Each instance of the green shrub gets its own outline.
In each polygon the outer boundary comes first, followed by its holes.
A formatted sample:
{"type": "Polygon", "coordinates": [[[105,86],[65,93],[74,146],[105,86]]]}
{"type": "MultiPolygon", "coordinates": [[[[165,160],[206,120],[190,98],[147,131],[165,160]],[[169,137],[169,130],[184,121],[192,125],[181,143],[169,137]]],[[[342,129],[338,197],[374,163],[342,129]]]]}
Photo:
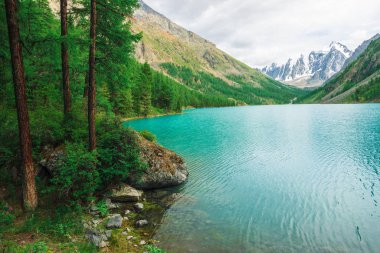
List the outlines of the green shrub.
{"type": "Polygon", "coordinates": [[[83,228],[81,223],[82,217],[82,210],[80,206],[67,206],[62,204],[51,210],[41,210],[28,216],[26,220],[22,226],[17,229],[16,233],[25,233],[42,234],[50,237],[51,238],[55,238],[61,241],[70,241],[71,235],[78,235],[83,232],[83,228]]]}
{"type": "Polygon", "coordinates": [[[150,253],[165,253],[165,251],[153,245],[147,245],[146,248],[150,253]]]}
{"type": "Polygon", "coordinates": [[[15,215],[13,214],[13,210],[0,201],[0,234],[6,230],[8,226],[10,226],[13,222],[15,218],[15,215]]]}
{"type": "Polygon", "coordinates": [[[31,245],[29,250],[27,250],[28,252],[35,253],[47,253],[49,249],[46,243],[42,241],[38,242],[37,242],[31,245]]]}
{"type": "Polygon", "coordinates": [[[101,213],[99,214],[103,217],[106,217],[109,213],[107,205],[105,201],[103,200],[101,201],[100,201],[96,204],[97,210],[101,213]]]}
{"type": "Polygon", "coordinates": [[[140,160],[140,150],[136,141],[136,134],[131,130],[122,126],[121,121],[114,119],[102,120],[98,127],[98,147],[97,149],[101,178],[104,188],[110,184],[116,184],[126,180],[130,172],[138,172],[143,170],[145,166],[140,160]]]}
{"type": "Polygon", "coordinates": [[[51,181],[52,185],[49,190],[51,192],[57,192],[60,198],[64,199],[88,201],[90,200],[94,193],[99,188],[100,182],[100,175],[97,166],[96,152],[88,152],[85,146],[81,144],[76,144],[66,143],[66,155],[60,162],[61,166],[55,171],[51,181]]]}
{"type": "Polygon", "coordinates": [[[143,130],[139,132],[141,136],[145,138],[147,140],[152,142],[156,142],[157,140],[156,136],[152,133],[147,130],[143,130]]]}
{"type": "Polygon", "coordinates": [[[73,111],[67,116],[63,122],[64,133],[66,141],[75,142],[83,141],[87,141],[88,136],[87,121],[86,116],[85,118],[85,113],[81,110],[82,106],[80,103],[77,103],[73,105],[73,111]]]}
{"type": "Polygon", "coordinates": [[[0,106],[0,147],[0,167],[4,167],[7,165],[14,165],[18,164],[18,151],[19,147],[18,136],[18,130],[16,112],[15,110],[8,110],[5,108],[0,106]]]}
{"type": "Polygon", "coordinates": [[[136,136],[134,132],[122,126],[121,122],[117,119],[111,117],[104,120],[100,119],[97,126],[97,148],[96,152],[88,152],[86,145],[79,143],[66,143],[66,155],[59,163],[59,167],[55,172],[51,181],[51,185],[48,192],[56,192],[61,199],[76,201],[79,200],[87,202],[92,199],[96,191],[102,190],[106,188],[111,184],[117,184],[127,179],[130,172],[141,172],[146,166],[140,160],[140,150],[136,141],[136,136]]]}
{"type": "Polygon", "coordinates": [[[64,128],[62,127],[63,119],[63,114],[61,111],[55,110],[38,109],[38,110],[30,112],[30,121],[31,139],[33,143],[33,148],[38,152],[42,146],[47,145],[55,145],[63,143],[65,138],[64,133],[64,128]]]}

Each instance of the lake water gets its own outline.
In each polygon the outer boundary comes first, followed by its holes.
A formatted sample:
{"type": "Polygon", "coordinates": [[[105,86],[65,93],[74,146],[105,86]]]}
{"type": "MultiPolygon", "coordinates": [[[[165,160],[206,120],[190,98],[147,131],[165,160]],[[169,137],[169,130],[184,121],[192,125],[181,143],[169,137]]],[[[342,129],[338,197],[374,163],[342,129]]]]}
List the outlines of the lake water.
{"type": "Polygon", "coordinates": [[[190,174],[188,182],[176,189],[183,196],[168,209],[155,236],[160,246],[169,252],[372,252],[380,252],[380,105],[312,105],[264,106],[190,110],[181,115],[133,121],[127,124],[138,130],[147,129],[157,135],[160,144],[177,152],[185,158],[190,174]]]}

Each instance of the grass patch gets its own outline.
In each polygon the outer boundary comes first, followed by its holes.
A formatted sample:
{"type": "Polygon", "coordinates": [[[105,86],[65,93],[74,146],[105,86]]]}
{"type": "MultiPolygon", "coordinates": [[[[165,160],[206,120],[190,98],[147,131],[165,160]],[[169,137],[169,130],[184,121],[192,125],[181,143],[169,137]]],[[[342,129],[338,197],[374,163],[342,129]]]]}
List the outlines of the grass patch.
{"type": "Polygon", "coordinates": [[[141,136],[145,138],[147,140],[152,142],[156,142],[157,140],[156,136],[152,133],[147,130],[143,130],[139,132],[141,136]]]}

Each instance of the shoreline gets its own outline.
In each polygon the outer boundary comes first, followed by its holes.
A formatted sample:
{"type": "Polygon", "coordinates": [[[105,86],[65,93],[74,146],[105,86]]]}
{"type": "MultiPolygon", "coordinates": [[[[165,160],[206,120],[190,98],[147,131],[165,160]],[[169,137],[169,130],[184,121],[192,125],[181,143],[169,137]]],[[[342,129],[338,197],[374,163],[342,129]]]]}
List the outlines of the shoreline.
{"type": "Polygon", "coordinates": [[[144,116],[138,116],[126,118],[122,118],[121,120],[122,122],[126,122],[135,120],[139,120],[146,119],[162,117],[169,116],[185,114],[184,112],[172,112],[174,113],[169,113],[159,114],[144,116]]]}

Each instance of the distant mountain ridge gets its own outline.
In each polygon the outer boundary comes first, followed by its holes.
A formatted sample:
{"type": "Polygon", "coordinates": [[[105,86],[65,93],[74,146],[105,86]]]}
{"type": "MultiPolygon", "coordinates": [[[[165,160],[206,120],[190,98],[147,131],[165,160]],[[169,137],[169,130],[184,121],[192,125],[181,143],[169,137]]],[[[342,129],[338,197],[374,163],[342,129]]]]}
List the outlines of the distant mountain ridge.
{"type": "Polygon", "coordinates": [[[276,81],[271,78],[241,62],[219,49],[213,43],[190,31],[178,25],[163,15],[154,10],[141,0],[139,0],[140,8],[136,10],[132,23],[134,31],[143,33],[143,37],[141,42],[136,45],[135,56],[140,62],[148,62],[153,68],[164,72],[179,82],[191,88],[207,94],[222,96],[232,100],[239,104],[268,104],[289,103],[299,96],[302,91],[276,81]]]}
{"type": "Polygon", "coordinates": [[[367,49],[371,42],[380,38],[380,34],[378,33],[371,38],[365,41],[360,45],[358,46],[349,59],[347,59],[343,67],[343,68],[347,66],[352,62],[354,61],[367,49]]]}
{"type": "Polygon", "coordinates": [[[346,46],[338,42],[332,42],[329,46],[328,50],[324,51],[313,51],[306,57],[302,54],[297,60],[289,59],[286,64],[280,65],[274,63],[269,66],[263,68],[261,71],[276,80],[300,87],[313,87],[322,85],[327,80],[340,71],[343,67],[347,59],[351,58],[352,52],[346,46]]]}

